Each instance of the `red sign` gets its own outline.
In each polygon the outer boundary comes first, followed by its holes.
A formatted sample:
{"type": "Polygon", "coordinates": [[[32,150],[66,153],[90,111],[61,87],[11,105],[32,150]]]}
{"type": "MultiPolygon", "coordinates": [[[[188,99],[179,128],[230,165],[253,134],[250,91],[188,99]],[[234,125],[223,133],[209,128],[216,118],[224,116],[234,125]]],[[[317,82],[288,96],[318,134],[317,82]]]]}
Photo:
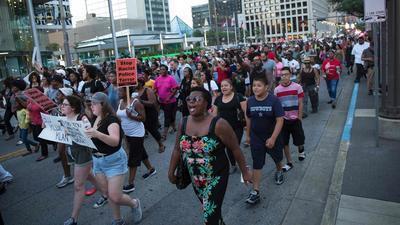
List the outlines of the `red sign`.
{"type": "Polygon", "coordinates": [[[57,106],[52,100],[39,90],[36,88],[32,88],[24,91],[25,96],[33,101],[39,105],[43,110],[47,112],[48,111],[51,109],[56,108],[57,106]]]}
{"type": "Polygon", "coordinates": [[[133,86],[137,84],[137,59],[135,58],[127,58],[123,59],[117,59],[116,62],[117,83],[117,86],[120,87],[133,86]]]}

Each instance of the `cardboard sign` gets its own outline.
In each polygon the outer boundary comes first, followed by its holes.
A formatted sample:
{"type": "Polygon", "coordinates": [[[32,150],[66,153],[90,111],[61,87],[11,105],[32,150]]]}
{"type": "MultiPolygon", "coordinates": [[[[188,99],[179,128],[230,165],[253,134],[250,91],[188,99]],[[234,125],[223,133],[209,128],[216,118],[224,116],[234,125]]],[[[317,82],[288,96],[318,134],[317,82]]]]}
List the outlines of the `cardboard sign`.
{"type": "Polygon", "coordinates": [[[86,135],[83,121],[70,121],[65,117],[53,116],[41,113],[42,119],[45,124],[45,127],[41,133],[40,133],[39,137],[46,140],[72,145],[73,142],[79,145],[85,146],[90,148],[97,149],[92,140],[86,135]]]}
{"type": "Polygon", "coordinates": [[[65,129],[67,134],[72,140],[74,142],[79,145],[85,146],[90,148],[97,149],[93,142],[85,133],[84,123],[81,121],[72,121],[68,120],[64,117],[60,122],[65,129]]]}
{"type": "Polygon", "coordinates": [[[39,137],[40,138],[47,140],[71,145],[72,141],[70,137],[66,134],[65,130],[59,120],[59,117],[55,116],[53,116],[41,113],[41,116],[43,121],[45,125],[45,127],[40,134],[39,137]]]}
{"type": "Polygon", "coordinates": [[[117,87],[122,87],[133,86],[137,84],[137,59],[135,58],[127,58],[123,59],[116,59],[117,87]]]}
{"type": "Polygon", "coordinates": [[[39,105],[43,110],[47,112],[48,111],[51,109],[56,108],[57,106],[52,100],[39,90],[35,88],[32,88],[24,91],[25,96],[33,101],[39,105]]]}

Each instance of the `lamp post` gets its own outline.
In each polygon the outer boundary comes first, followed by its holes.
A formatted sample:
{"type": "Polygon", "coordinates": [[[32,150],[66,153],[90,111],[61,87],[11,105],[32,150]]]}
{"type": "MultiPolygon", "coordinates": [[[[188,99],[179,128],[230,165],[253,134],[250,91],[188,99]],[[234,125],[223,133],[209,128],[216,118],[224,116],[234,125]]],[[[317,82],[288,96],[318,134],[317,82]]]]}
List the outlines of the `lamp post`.
{"type": "Polygon", "coordinates": [[[63,0],[59,0],[59,6],[61,10],[60,13],[60,18],[62,26],[63,35],[64,43],[64,48],[65,56],[66,66],[71,66],[72,64],[71,55],[69,45],[69,39],[68,34],[66,30],[66,18],[65,11],[63,3],[63,0]]]}
{"type": "Polygon", "coordinates": [[[115,58],[116,60],[119,56],[117,43],[115,31],[115,27],[113,13],[112,5],[112,1],[110,0],[108,0],[109,13],[110,17],[111,28],[113,41],[114,47],[114,52],[115,58]]]}
{"type": "MultiPolygon", "coordinates": [[[[29,16],[31,24],[32,34],[34,42],[34,48],[37,51],[33,50],[33,52],[36,52],[36,55],[34,55],[34,56],[39,64],[42,64],[42,60],[40,52],[40,48],[38,36],[36,28],[35,18],[33,10],[33,7],[32,0],[25,0],[27,1],[29,16]]],[[[33,58],[32,60],[34,60],[33,58]]]]}

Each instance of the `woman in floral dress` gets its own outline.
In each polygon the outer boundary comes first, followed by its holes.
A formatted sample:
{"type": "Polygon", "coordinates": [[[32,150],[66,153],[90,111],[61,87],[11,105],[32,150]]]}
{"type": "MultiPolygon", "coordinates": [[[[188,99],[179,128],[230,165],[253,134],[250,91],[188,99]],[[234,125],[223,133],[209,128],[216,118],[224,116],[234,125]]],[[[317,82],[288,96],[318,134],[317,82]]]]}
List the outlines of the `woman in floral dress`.
{"type": "Polygon", "coordinates": [[[221,209],[224,196],[227,187],[229,172],[229,163],[224,150],[226,145],[231,150],[243,174],[243,179],[247,182],[251,180],[251,173],[247,167],[244,157],[236,140],[235,134],[228,122],[218,117],[215,117],[208,113],[212,99],[210,93],[202,87],[197,87],[192,89],[191,93],[186,99],[190,116],[183,118],[178,130],[175,147],[171,157],[169,172],[169,178],[172,184],[176,182],[175,170],[181,154],[190,174],[193,188],[202,205],[203,211],[203,222],[207,225],[217,225],[224,224],[221,214],[221,209]]]}

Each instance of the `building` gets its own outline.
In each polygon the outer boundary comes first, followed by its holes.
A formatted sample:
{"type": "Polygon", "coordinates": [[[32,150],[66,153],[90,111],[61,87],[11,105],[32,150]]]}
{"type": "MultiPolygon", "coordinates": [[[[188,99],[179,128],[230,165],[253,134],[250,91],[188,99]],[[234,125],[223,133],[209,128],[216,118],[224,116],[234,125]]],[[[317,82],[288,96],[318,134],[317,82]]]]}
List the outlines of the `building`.
{"type": "Polygon", "coordinates": [[[246,23],[245,28],[247,30],[250,39],[256,40],[274,41],[280,38],[294,39],[306,36],[316,35],[316,31],[325,28],[325,24],[321,24],[320,21],[327,17],[330,11],[330,8],[327,0],[243,0],[243,11],[246,23]]]}
{"type": "MultiPolygon", "coordinates": [[[[147,55],[154,55],[158,52],[161,52],[161,41],[162,41],[164,52],[172,52],[170,50],[177,52],[182,52],[184,49],[184,37],[178,33],[158,34],[151,33],[143,34],[138,34],[130,29],[120,31],[116,32],[116,35],[118,50],[121,56],[132,56],[134,51],[136,57],[143,57],[147,55]]],[[[105,61],[110,61],[114,59],[114,47],[111,33],[77,43],[76,51],[79,56],[80,62],[99,64],[105,61]]],[[[204,39],[201,37],[187,37],[188,46],[194,45],[195,46],[204,46],[204,39]]]]}
{"type": "Polygon", "coordinates": [[[176,16],[172,19],[171,24],[171,32],[173,33],[177,33],[181,35],[187,34],[185,35],[189,36],[192,36],[193,30],[193,29],[180,18],[177,16],[176,16]]]}
{"type": "Polygon", "coordinates": [[[245,0],[209,0],[209,8],[211,23],[212,28],[222,28],[227,21],[229,26],[235,26],[230,22],[235,21],[236,21],[236,26],[238,26],[237,19],[237,14],[241,13],[242,11],[242,2],[245,0]]]}
{"type": "MultiPolygon", "coordinates": [[[[112,0],[112,4],[113,12],[114,19],[136,19],[140,20],[142,19],[146,20],[146,23],[148,31],[155,31],[170,32],[170,22],[169,5],[168,0],[112,0]]],[[[94,14],[98,17],[109,17],[108,1],[89,0],[85,0],[86,14],[94,14]]]]}
{"type": "MultiPolygon", "coordinates": [[[[31,25],[28,12],[27,1],[0,1],[0,80],[8,76],[24,76],[31,70],[32,60],[33,42],[31,25]]],[[[52,52],[49,48],[48,33],[55,31],[57,29],[61,29],[61,23],[59,11],[60,8],[57,0],[50,1],[40,0],[32,0],[34,10],[35,22],[37,29],[38,36],[40,44],[40,51],[45,67],[48,59],[52,57],[52,52]]],[[[67,16],[70,15],[69,0],[63,0],[63,5],[67,16]]],[[[71,26],[71,22],[70,18],[66,18],[67,28],[71,26]]]]}
{"type": "Polygon", "coordinates": [[[202,30],[205,25],[205,21],[207,21],[207,24],[210,25],[210,17],[209,4],[201,4],[203,5],[192,6],[191,11],[192,11],[193,27],[194,30],[202,30]]]}

